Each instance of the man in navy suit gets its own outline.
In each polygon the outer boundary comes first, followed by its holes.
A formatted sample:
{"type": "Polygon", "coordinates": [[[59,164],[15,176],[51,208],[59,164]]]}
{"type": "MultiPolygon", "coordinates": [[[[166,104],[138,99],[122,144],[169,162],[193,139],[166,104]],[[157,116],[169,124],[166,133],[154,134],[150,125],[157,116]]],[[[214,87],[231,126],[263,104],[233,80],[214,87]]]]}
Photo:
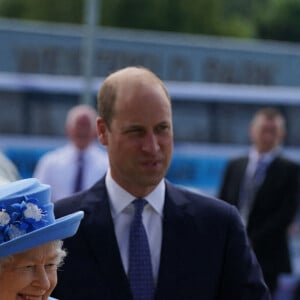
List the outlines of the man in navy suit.
{"type": "Polygon", "coordinates": [[[53,296],[66,300],[98,299],[105,300],[201,300],[254,300],[269,300],[269,292],[264,282],[260,267],[248,241],[243,224],[235,207],[222,201],[179,188],[164,179],[171,160],[173,147],[173,133],[171,103],[170,98],[165,86],[157,76],[145,68],[129,67],[112,74],[106,78],[98,94],[98,104],[99,116],[97,120],[98,136],[101,143],[106,146],[109,158],[109,169],[106,175],[91,188],[80,193],[59,201],[55,205],[56,218],[77,210],[83,210],[86,215],[75,238],[65,240],[65,245],[69,253],[59,277],[58,284],[53,296]],[[132,275],[133,269],[132,243],[145,239],[145,234],[148,242],[143,243],[143,251],[136,252],[136,256],[147,253],[137,269],[142,266],[137,277],[132,275]],[[132,229],[136,219],[137,201],[146,202],[142,214],[142,230],[132,239],[132,229]],[[150,261],[151,266],[150,275],[144,266],[150,261]]]}
{"type": "Polygon", "coordinates": [[[298,164],[282,156],[280,148],[285,134],[285,121],[280,112],[272,108],[264,108],[256,112],[250,125],[250,136],[253,143],[248,155],[234,159],[229,163],[224,175],[224,179],[220,191],[219,197],[224,200],[238,207],[246,226],[248,235],[255,253],[262,268],[266,282],[272,292],[276,290],[278,275],[281,273],[287,273],[291,272],[288,243],[287,240],[287,230],[295,215],[297,209],[299,182],[299,168],[298,164]]]}

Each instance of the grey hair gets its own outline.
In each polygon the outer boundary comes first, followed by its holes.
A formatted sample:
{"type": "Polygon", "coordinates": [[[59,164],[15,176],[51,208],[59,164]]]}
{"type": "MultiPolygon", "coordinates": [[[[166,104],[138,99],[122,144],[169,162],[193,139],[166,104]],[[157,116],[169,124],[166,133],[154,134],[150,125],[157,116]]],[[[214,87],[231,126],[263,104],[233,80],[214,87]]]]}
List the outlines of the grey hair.
{"type": "Polygon", "coordinates": [[[72,128],[77,123],[78,119],[82,117],[82,116],[86,116],[89,118],[90,124],[94,127],[92,128],[96,128],[96,124],[97,112],[92,106],[83,104],[79,104],[71,108],[68,112],[66,117],[65,124],[66,128],[72,128]]]}
{"type": "MultiPolygon", "coordinates": [[[[57,260],[57,264],[59,268],[63,263],[64,259],[67,254],[66,250],[64,249],[63,248],[63,241],[61,240],[57,240],[49,242],[50,245],[54,245],[52,246],[55,247],[56,250],[58,255],[57,260]]],[[[0,274],[1,274],[3,267],[7,265],[12,263],[14,259],[14,255],[11,255],[7,256],[0,258],[0,274]]]]}

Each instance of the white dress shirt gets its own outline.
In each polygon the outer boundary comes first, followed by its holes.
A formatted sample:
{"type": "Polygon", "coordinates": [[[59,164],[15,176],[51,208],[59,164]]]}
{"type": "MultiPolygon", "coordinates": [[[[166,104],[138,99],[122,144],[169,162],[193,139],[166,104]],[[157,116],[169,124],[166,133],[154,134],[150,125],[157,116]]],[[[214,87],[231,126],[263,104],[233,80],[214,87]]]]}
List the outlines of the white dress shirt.
{"type": "MultiPolygon", "coordinates": [[[[127,192],[112,179],[110,169],[106,175],[106,185],[108,192],[112,216],[117,240],[124,269],[128,275],[129,243],[129,236],[130,226],[134,213],[134,206],[130,203],[137,198],[127,192]]],[[[163,209],[165,198],[165,183],[163,179],[154,190],[143,199],[146,199],[148,203],[144,208],[142,216],[149,243],[154,278],[155,284],[157,281],[159,267],[162,239],[162,231],[163,209]]]]}
{"type": "MultiPolygon", "coordinates": [[[[75,177],[77,173],[78,149],[73,144],[69,143],[67,145],[49,152],[42,156],[37,165],[33,175],[43,183],[48,184],[51,186],[52,201],[54,202],[72,194],[74,190],[75,177]]],[[[84,168],[82,182],[82,189],[86,189],[90,187],[105,174],[108,168],[108,160],[106,151],[102,150],[99,146],[92,144],[86,149],[85,149],[83,154],[84,168]]]]}

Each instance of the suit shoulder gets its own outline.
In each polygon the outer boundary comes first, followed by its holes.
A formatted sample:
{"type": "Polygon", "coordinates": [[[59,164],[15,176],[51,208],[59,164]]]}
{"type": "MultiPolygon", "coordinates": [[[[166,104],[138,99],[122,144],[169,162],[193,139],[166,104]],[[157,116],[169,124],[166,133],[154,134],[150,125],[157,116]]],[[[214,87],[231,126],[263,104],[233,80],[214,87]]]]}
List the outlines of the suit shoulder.
{"type": "Polygon", "coordinates": [[[297,161],[287,157],[279,157],[279,160],[280,158],[282,162],[293,167],[298,168],[300,167],[300,165],[297,161]]]}
{"type": "Polygon", "coordinates": [[[194,214],[201,214],[206,213],[204,214],[222,215],[226,215],[234,213],[235,214],[236,208],[232,205],[222,200],[212,196],[199,192],[192,191],[184,188],[175,187],[175,192],[177,189],[177,198],[181,199],[182,203],[184,203],[190,208],[189,210],[194,212],[194,214]]]}
{"type": "Polygon", "coordinates": [[[238,165],[244,163],[248,161],[248,156],[239,156],[241,157],[237,157],[229,159],[228,164],[228,165],[232,166],[233,165],[238,165]]]}
{"type": "Polygon", "coordinates": [[[75,212],[75,211],[82,210],[84,195],[85,191],[81,193],[75,194],[71,196],[64,198],[55,202],[54,205],[54,210],[56,218],[59,217],[75,212]]]}
{"type": "Polygon", "coordinates": [[[300,164],[296,161],[286,157],[280,156],[276,159],[276,160],[279,166],[280,165],[287,170],[294,173],[299,173],[300,171],[300,164]]]}
{"type": "Polygon", "coordinates": [[[54,207],[55,217],[59,217],[81,210],[85,212],[85,213],[89,213],[95,209],[95,206],[105,199],[107,199],[107,194],[104,183],[104,177],[94,184],[91,188],[62,199],[54,203],[54,207]]]}
{"type": "Polygon", "coordinates": [[[214,231],[216,234],[219,233],[223,234],[227,232],[227,233],[242,227],[242,223],[238,212],[236,207],[220,199],[203,194],[186,191],[183,191],[182,197],[184,197],[185,205],[183,205],[183,211],[182,215],[188,218],[193,225],[199,230],[203,230],[203,228],[214,231]]]}

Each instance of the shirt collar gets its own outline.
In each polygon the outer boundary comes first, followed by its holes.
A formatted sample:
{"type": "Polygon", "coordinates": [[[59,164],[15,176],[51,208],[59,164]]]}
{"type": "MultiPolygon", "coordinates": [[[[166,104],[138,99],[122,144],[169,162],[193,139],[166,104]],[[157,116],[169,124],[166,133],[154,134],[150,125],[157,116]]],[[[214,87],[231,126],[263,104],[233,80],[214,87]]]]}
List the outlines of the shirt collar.
{"type": "Polygon", "coordinates": [[[280,148],[278,147],[268,152],[261,154],[259,154],[257,150],[253,147],[252,147],[249,154],[250,160],[256,162],[260,159],[264,162],[268,164],[272,162],[275,157],[279,154],[280,150],[280,148]]]}
{"type": "MultiPolygon", "coordinates": [[[[117,215],[121,213],[124,209],[130,205],[130,203],[137,198],[129,193],[124,189],[112,178],[110,168],[109,168],[106,174],[105,181],[109,197],[112,215],[113,219],[117,215]]],[[[163,210],[165,198],[165,182],[163,178],[160,182],[151,193],[147,195],[144,199],[146,199],[150,205],[159,215],[163,216],[163,210]]]]}
{"type": "Polygon", "coordinates": [[[82,153],[82,155],[84,158],[88,158],[94,146],[93,143],[92,143],[85,148],[86,149],[80,150],[75,146],[75,145],[70,142],[69,141],[68,146],[70,150],[70,151],[74,157],[78,157],[79,154],[82,153]]]}

